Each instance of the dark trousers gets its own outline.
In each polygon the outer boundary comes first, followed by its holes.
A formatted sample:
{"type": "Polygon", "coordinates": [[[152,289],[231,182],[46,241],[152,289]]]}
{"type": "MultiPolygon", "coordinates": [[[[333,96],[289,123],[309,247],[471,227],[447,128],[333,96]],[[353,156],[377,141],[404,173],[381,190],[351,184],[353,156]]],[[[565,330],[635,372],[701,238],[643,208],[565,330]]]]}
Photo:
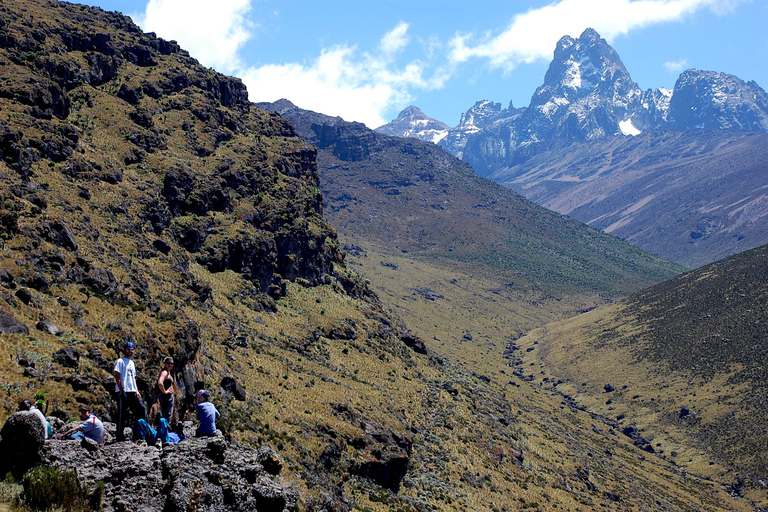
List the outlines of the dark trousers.
{"type": "MultiPolygon", "coordinates": [[[[134,415],[136,422],[140,419],[146,419],[146,412],[145,407],[135,392],[128,392],[121,395],[118,391],[116,394],[117,408],[117,432],[116,437],[118,442],[125,440],[124,431],[130,412],[134,415]]],[[[136,438],[137,430],[134,423],[132,426],[134,440],[136,438]]]]}

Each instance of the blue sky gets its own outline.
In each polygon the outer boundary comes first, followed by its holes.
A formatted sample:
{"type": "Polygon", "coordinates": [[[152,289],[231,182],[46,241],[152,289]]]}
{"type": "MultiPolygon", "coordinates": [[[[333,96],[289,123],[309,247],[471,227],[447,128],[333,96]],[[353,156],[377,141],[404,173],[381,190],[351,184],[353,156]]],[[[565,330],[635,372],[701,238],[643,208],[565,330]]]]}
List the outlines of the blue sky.
{"type": "Polygon", "coordinates": [[[376,127],[396,117],[399,111],[411,104],[453,127],[458,124],[461,114],[477,101],[487,99],[507,105],[526,106],[537,86],[541,85],[558,38],[566,34],[576,37],[587,27],[595,28],[617,51],[634,80],[644,89],[660,87],[672,88],[679,73],[688,68],[726,72],[768,88],[768,3],[763,0],[471,0],[91,0],[82,2],[131,15],[143,29],[177,41],[203,64],[245,80],[252,101],[272,101],[285,97],[297,106],[376,127]]]}

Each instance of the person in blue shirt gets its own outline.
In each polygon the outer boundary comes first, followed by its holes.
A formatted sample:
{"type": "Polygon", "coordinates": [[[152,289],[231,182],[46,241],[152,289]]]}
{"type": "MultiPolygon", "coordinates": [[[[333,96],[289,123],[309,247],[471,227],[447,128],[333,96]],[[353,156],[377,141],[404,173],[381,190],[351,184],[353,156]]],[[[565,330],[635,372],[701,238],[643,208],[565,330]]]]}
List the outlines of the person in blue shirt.
{"type": "Polygon", "coordinates": [[[217,432],[216,429],[216,420],[220,418],[220,413],[210,401],[211,394],[205,390],[198,390],[196,397],[197,404],[196,407],[196,417],[200,422],[196,431],[196,436],[215,436],[217,432]]]}

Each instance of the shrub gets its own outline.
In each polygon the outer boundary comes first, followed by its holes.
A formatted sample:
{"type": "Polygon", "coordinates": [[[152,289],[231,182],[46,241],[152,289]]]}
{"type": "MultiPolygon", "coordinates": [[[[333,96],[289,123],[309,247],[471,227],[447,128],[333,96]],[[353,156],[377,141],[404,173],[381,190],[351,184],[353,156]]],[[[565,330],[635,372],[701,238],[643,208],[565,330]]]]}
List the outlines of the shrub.
{"type": "Polygon", "coordinates": [[[82,488],[74,472],[62,472],[51,467],[39,466],[26,473],[23,478],[23,499],[30,508],[41,510],[47,510],[55,506],[61,510],[72,511],[84,510],[89,508],[87,491],[82,488]]]}

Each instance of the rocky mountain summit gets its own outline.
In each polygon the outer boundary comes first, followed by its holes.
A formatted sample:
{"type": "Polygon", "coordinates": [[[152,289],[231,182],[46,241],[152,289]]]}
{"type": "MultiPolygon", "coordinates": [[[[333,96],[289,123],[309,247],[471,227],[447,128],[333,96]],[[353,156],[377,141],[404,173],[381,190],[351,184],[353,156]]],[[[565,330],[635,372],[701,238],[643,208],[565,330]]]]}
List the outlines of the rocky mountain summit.
{"type": "Polygon", "coordinates": [[[677,130],[713,130],[768,131],[768,95],[755,81],[745,82],[737,77],[729,74],[691,69],[682,73],[676,82],[673,93],[669,101],[668,122],[671,128],[677,130]]]}
{"type": "MultiPolygon", "coordinates": [[[[438,143],[453,154],[469,163],[482,176],[493,174],[501,165],[510,166],[524,161],[539,152],[567,142],[584,142],[624,136],[634,136],[648,130],[678,130],[717,129],[754,131],[768,131],[768,95],[754,82],[745,83],[737,77],[723,73],[690,69],[681,74],[672,91],[661,88],[642,91],[633,80],[615,50],[593,29],[587,29],[577,39],[566,35],[557,42],[552,61],[541,85],[534,93],[528,106],[516,110],[511,106],[501,111],[500,105],[487,101],[479,101],[463,115],[458,126],[450,130],[438,143]]],[[[419,134],[419,124],[408,125],[401,116],[397,124],[389,124],[377,129],[383,133],[432,140],[419,134]]]]}
{"type": "Polygon", "coordinates": [[[507,109],[502,109],[500,103],[495,103],[486,100],[478,102],[466,112],[462,114],[459,125],[449,131],[443,139],[438,142],[446,150],[458,158],[463,158],[464,150],[468,139],[473,135],[488,127],[492,126],[499,122],[500,126],[505,125],[504,121],[512,122],[517,117],[526,109],[518,109],[514,108],[511,101],[507,109]]]}
{"type": "Polygon", "coordinates": [[[421,110],[414,106],[410,106],[401,112],[397,119],[377,129],[376,132],[388,135],[410,137],[410,136],[435,143],[443,139],[447,134],[450,128],[446,124],[428,117],[421,110]]]}

